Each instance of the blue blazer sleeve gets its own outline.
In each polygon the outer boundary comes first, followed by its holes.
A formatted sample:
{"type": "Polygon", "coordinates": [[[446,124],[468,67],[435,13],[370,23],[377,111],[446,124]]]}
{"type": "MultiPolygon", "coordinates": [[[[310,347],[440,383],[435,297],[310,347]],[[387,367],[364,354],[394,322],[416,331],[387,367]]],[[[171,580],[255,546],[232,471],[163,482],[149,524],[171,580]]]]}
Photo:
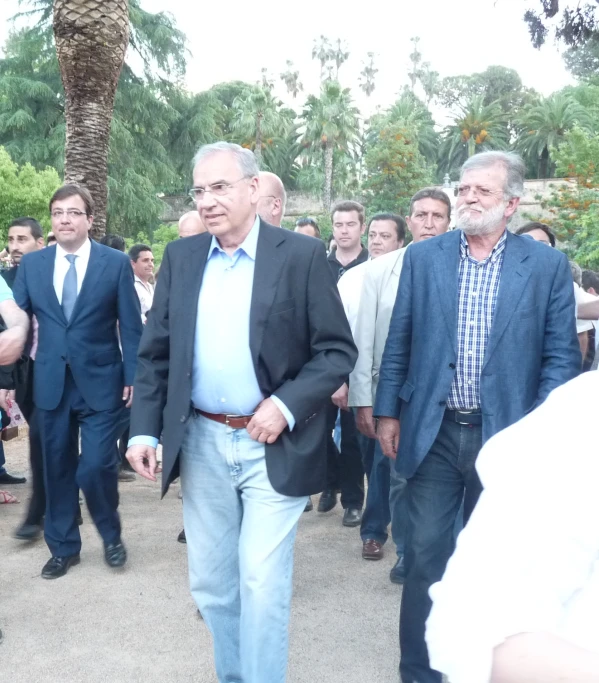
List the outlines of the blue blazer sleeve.
{"type": "Polygon", "coordinates": [[[412,258],[412,250],[408,249],[405,254],[397,295],[393,311],[388,335],[381,363],[379,382],[373,414],[377,417],[388,417],[399,418],[401,403],[398,394],[407,377],[411,351],[412,329],[412,275],[413,271],[412,258]]]}
{"type": "Polygon", "coordinates": [[[118,288],[118,317],[123,359],[125,386],[133,386],[137,362],[137,354],[143,328],[139,298],[135,290],[133,272],[128,259],[123,259],[122,262],[118,288]]]}
{"type": "Polygon", "coordinates": [[[27,258],[24,257],[17,271],[17,275],[13,287],[13,296],[17,305],[24,311],[30,315],[32,314],[31,305],[26,276],[27,268],[27,258]]]}

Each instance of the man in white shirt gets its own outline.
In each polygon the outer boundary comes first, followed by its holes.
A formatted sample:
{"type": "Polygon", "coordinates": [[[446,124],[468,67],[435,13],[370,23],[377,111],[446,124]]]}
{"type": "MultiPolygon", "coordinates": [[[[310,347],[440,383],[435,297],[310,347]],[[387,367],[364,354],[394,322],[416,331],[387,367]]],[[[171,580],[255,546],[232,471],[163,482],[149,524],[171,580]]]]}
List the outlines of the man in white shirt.
{"type": "Polygon", "coordinates": [[[154,286],[150,281],[154,273],[154,257],[150,247],[144,244],[135,244],[129,251],[129,256],[134,273],[135,287],[140,303],[142,321],[145,325],[148,312],[151,308],[153,302],[154,292],[154,286]]]}
{"type": "Polygon", "coordinates": [[[599,681],[599,498],[597,491],[599,461],[596,450],[591,447],[596,435],[596,399],[599,392],[599,374],[586,373],[554,390],[539,408],[490,440],[481,451],[476,465],[484,490],[466,528],[459,537],[456,550],[441,581],[429,590],[434,605],[427,623],[426,636],[432,668],[447,674],[452,683],[589,683],[599,681]]]}
{"type": "MultiPolygon", "coordinates": [[[[359,354],[358,360],[350,379],[349,405],[357,408],[357,426],[361,433],[370,440],[376,438],[372,408],[378,384],[379,369],[389,329],[390,321],[397,294],[404,256],[406,249],[400,249],[362,266],[358,266],[341,278],[340,283],[359,268],[364,268],[363,284],[354,335],[359,354]]],[[[404,576],[404,535],[401,525],[403,515],[399,503],[399,497],[405,485],[405,481],[397,476],[390,460],[384,456],[376,441],[371,463],[364,463],[369,484],[361,527],[361,535],[363,543],[362,558],[368,560],[377,560],[383,558],[383,547],[388,537],[387,530],[390,520],[398,558],[390,574],[390,581],[402,584],[404,576]]],[[[415,244],[448,231],[451,218],[451,205],[448,195],[438,188],[423,188],[412,197],[407,222],[415,244]]]]}

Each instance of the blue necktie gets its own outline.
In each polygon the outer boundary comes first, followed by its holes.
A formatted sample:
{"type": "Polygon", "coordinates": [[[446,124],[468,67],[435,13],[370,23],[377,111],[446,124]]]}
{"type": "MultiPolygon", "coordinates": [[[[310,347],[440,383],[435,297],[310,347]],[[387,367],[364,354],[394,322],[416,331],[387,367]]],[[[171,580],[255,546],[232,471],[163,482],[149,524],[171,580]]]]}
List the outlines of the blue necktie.
{"type": "Polygon", "coordinates": [[[77,273],[75,265],[76,255],[68,254],[64,257],[69,261],[70,266],[64,279],[62,297],[62,307],[67,323],[70,319],[77,299],[77,273]]]}

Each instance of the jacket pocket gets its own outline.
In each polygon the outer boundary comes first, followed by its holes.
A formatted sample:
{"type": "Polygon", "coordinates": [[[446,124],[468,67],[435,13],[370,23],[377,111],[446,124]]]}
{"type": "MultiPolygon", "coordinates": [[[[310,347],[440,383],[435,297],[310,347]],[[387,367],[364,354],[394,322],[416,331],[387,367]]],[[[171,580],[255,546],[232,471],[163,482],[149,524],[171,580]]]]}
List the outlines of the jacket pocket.
{"type": "Polygon", "coordinates": [[[270,310],[269,315],[279,314],[295,308],[295,298],[290,298],[282,301],[276,302],[272,305],[270,310]]]}
{"type": "Polygon", "coordinates": [[[409,402],[414,389],[413,385],[405,381],[403,385],[400,389],[398,393],[399,398],[405,402],[409,402]]]}
{"type": "Polygon", "coordinates": [[[532,307],[526,309],[519,313],[518,314],[518,318],[523,319],[524,319],[535,316],[538,312],[538,310],[536,307],[532,307]]]}
{"type": "Polygon", "coordinates": [[[118,351],[114,350],[97,354],[94,358],[94,363],[99,366],[120,363],[122,360],[122,354],[118,351]]]}

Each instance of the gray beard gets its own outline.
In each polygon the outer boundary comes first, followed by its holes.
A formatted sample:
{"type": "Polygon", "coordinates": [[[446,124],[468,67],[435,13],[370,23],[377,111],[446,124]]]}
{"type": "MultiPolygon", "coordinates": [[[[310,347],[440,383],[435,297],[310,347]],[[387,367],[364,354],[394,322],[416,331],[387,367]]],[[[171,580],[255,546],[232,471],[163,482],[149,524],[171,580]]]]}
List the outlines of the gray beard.
{"type": "Polygon", "coordinates": [[[504,218],[504,212],[508,202],[504,201],[492,209],[485,209],[478,219],[473,220],[467,213],[462,213],[462,207],[458,210],[456,218],[456,226],[460,229],[467,235],[472,236],[484,236],[495,232],[500,226],[504,218]]]}

